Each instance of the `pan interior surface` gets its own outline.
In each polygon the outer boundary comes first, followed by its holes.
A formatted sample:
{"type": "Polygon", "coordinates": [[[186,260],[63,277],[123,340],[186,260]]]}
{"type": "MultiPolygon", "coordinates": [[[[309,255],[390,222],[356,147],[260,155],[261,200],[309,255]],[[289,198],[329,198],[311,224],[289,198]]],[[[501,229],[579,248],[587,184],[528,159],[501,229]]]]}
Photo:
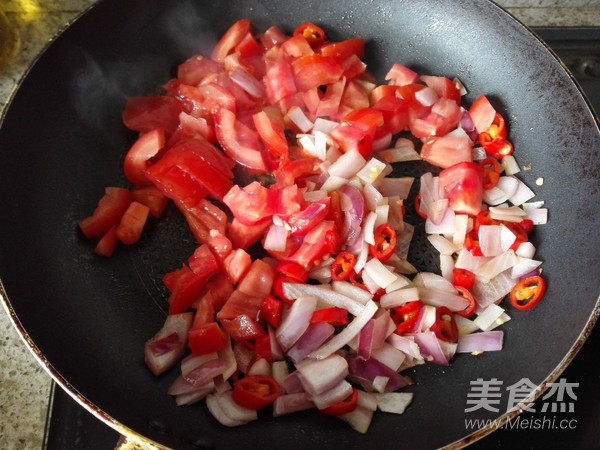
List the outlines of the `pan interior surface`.
{"type": "MultiPolygon", "coordinates": [[[[226,448],[363,448],[439,448],[461,440],[474,430],[465,429],[467,398],[473,380],[497,378],[507,388],[525,378],[538,385],[558,373],[593,316],[600,291],[599,185],[598,181],[600,137],[597,123],[579,90],[556,58],[525,28],[492,3],[477,1],[407,1],[303,2],[249,1],[207,2],[160,0],[102,0],[57,38],[27,74],[4,117],[0,134],[0,195],[4,216],[0,224],[0,274],[12,311],[54,372],[76,392],[122,425],[165,446],[181,449],[226,448]],[[415,400],[404,415],[377,414],[366,436],[354,432],[340,420],[309,412],[276,418],[261,413],[259,422],[230,430],[218,425],[203,405],[179,408],[165,392],[177,374],[176,369],[157,379],[143,365],[143,345],[165,321],[166,305],[161,276],[179,266],[196,246],[183,220],[172,207],[161,220],[152,223],[137,246],[119,249],[109,261],[93,256],[93,244],[79,234],[76,223],[92,211],[105,186],[124,186],[121,158],[136,137],[122,126],[121,113],[127,97],[152,94],[173,75],[177,65],[196,53],[208,54],[216,41],[236,19],[249,18],[257,31],[276,24],[288,32],[305,20],[320,24],[333,40],[365,37],[369,69],[380,82],[392,63],[399,62],[420,73],[458,77],[468,89],[467,104],[484,92],[507,118],[518,161],[531,169],[518,175],[550,209],[549,224],[537,227],[534,238],[549,287],[543,304],[528,313],[509,312],[514,319],[505,324],[505,350],[478,356],[459,355],[448,368],[426,364],[410,373],[415,400]]],[[[437,270],[432,249],[425,248],[424,229],[415,221],[417,237],[410,252],[420,270],[437,270]]],[[[507,410],[505,397],[499,412],[478,411],[478,419],[495,419],[507,410]]]]}

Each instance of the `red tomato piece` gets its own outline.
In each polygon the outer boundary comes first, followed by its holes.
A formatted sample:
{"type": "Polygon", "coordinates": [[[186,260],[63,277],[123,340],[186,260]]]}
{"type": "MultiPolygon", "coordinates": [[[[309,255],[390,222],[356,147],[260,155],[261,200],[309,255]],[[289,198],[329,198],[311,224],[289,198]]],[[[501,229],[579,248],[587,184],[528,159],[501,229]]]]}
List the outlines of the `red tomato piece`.
{"type": "Polygon", "coordinates": [[[249,317],[257,317],[263,302],[265,296],[252,295],[246,294],[237,289],[232,292],[232,293],[216,316],[218,321],[231,320],[241,315],[245,315],[249,317]]]}
{"type": "Polygon", "coordinates": [[[427,162],[438,167],[447,168],[456,164],[466,162],[472,161],[472,143],[466,133],[458,136],[451,134],[443,136],[436,136],[428,137],[424,142],[421,151],[422,158],[427,162]]]}
{"type": "Polygon", "coordinates": [[[481,168],[477,163],[469,162],[462,162],[451,166],[441,171],[439,175],[439,189],[449,201],[449,205],[455,212],[469,214],[475,216],[481,211],[483,192],[483,186],[481,168]]]}
{"type": "Polygon", "coordinates": [[[445,77],[434,76],[426,75],[419,77],[441,97],[451,100],[460,107],[461,96],[460,91],[456,84],[451,80],[445,77]]]}
{"type": "Polygon", "coordinates": [[[177,71],[177,79],[183,84],[191,86],[195,86],[200,85],[205,78],[223,70],[223,65],[202,55],[194,55],[179,65],[177,71]]]}
{"type": "Polygon", "coordinates": [[[249,295],[255,295],[263,298],[271,292],[272,287],[275,274],[272,266],[261,259],[255,259],[250,268],[238,286],[238,290],[249,295]]]}
{"type": "Polygon", "coordinates": [[[164,211],[168,203],[168,199],[159,189],[152,185],[150,186],[142,186],[134,188],[131,192],[132,194],[132,199],[147,206],[152,217],[159,218],[164,211]]]}
{"type": "Polygon", "coordinates": [[[157,129],[163,129],[168,137],[175,131],[179,123],[179,115],[183,110],[182,104],[177,99],[167,96],[147,96],[143,97],[130,97],[127,101],[122,116],[124,125],[128,128],[132,130],[144,133],[157,129]]]}
{"type": "Polygon", "coordinates": [[[263,173],[267,171],[262,155],[257,132],[251,129],[238,120],[233,112],[226,109],[221,109],[215,115],[215,129],[217,138],[224,150],[226,155],[238,163],[254,171],[263,173]]]}
{"type": "Polygon", "coordinates": [[[340,79],[344,71],[340,62],[334,57],[329,57],[318,54],[306,55],[296,59],[292,63],[292,69],[294,74],[296,87],[302,91],[336,82],[340,79]]]}
{"type": "Polygon", "coordinates": [[[115,187],[106,187],[104,196],[101,197],[92,215],[87,217],[79,222],[80,229],[87,238],[103,236],[114,225],[118,224],[126,210],[127,210],[132,200],[132,194],[128,189],[115,187]]]}
{"type": "Polygon", "coordinates": [[[204,355],[210,353],[217,352],[223,349],[227,344],[227,336],[221,327],[215,322],[211,322],[199,327],[190,329],[188,333],[188,346],[194,356],[204,355]]]}
{"type": "Polygon", "coordinates": [[[209,277],[219,270],[219,265],[213,253],[207,244],[201,244],[188,259],[188,266],[194,274],[201,276],[209,277]]]}
{"type": "Polygon", "coordinates": [[[365,56],[365,40],[362,38],[353,38],[347,40],[336,42],[328,42],[319,47],[318,51],[324,56],[329,56],[334,57],[341,62],[345,61],[353,55],[361,59],[365,56]]]}
{"type": "Polygon", "coordinates": [[[242,188],[235,184],[223,198],[223,202],[227,205],[236,219],[242,223],[248,225],[255,224],[272,215],[268,210],[267,201],[268,203],[268,189],[255,181],[242,188]]]}
{"type": "Polygon", "coordinates": [[[273,170],[280,166],[282,162],[288,158],[289,154],[288,145],[283,126],[280,122],[274,121],[264,110],[257,113],[252,116],[255,127],[264,145],[263,158],[265,166],[269,169],[273,170]]]}
{"type": "Polygon", "coordinates": [[[480,95],[473,103],[469,110],[469,114],[475,126],[476,132],[481,133],[487,131],[494,120],[496,114],[496,110],[491,104],[485,95],[480,95]]]}
{"type": "Polygon", "coordinates": [[[252,375],[243,378],[234,382],[232,397],[237,404],[243,407],[256,410],[262,409],[272,404],[282,392],[282,390],[278,382],[271,377],[263,375],[252,375]]]}
{"type": "Polygon", "coordinates": [[[290,97],[297,92],[296,84],[291,64],[287,61],[274,61],[268,63],[264,80],[268,100],[270,104],[275,105],[281,101],[290,97]]]}
{"type": "Polygon", "coordinates": [[[246,274],[250,268],[252,263],[251,256],[243,249],[239,248],[234,250],[224,259],[223,263],[225,271],[233,284],[237,284],[246,274]]]}
{"type": "Polygon", "coordinates": [[[261,306],[260,311],[260,318],[266,321],[270,325],[274,328],[277,328],[281,324],[283,308],[283,302],[271,295],[267,295],[264,300],[261,306]]]}
{"type": "Polygon", "coordinates": [[[146,206],[136,201],[132,201],[122,217],[117,228],[116,233],[119,240],[123,243],[129,245],[138,241],[144,228],[149,216],[149,208],[146,206]]]}
{"type": "Polygon", "coordinates": [[[171,293],[169,300],[169,314],[176,314],[186,312],[199,298],[206,283],[210,276],[211,275],[200,275],[190,271],[182,271],[179,275],[173,291],[171,293]]]}
{"type": "Polygon", "coordinates": [[[231,319],[220,319],[221,324],[228,335],[237,342],[241,342],[246,343],[255,339],[265,334],[265,332],[257,321],[253,317],[243,314],[241,314],[231,319]]]}
{"type": "Polygon", "coordinates": [[[228,235],[234,248],[239,248],[247,250],[251,246],[260,240],[263,235],[265,234],[272,222],[269,218],[263,220],[249,225],[242,222],[234,217],[228,227],[228,235]]]}
{"type": "Polygon", "coordinates": [[[106,257],[112,256],[118,242],[117,233],[116,235],[117,226],[113,225],[101,238],[97,243],[95,247],[94,252],[99,255],[106,257]]]}
{"type": "Polygon", "coordinates": [[[419,79],[419,74],[411,69],[401,64],[394,63],[386,75],[385,79],[390,81],[394,85],[398,86],[411,85],[416,83],[419,79]]]}
{"type": "Polygon", "coordinates": [[[240,19],[233,24],[221,37],[214,48],[211,54],[211,59],[222,63],[226,56],[235,49],[235,47],[241,43],[244,38],[251,30],[251,22],[247,19],[240,19]]]}
{"type": "Polygon", "coordinates": [[[128,151],[124,159],[124,164],[123,168],[125,176],[133,185],[141,185],[148,184],[149,181],[145,174],[145,171],[149,165],[152,158],[158,154],[161,149],[165,146],[165,132],[161,129],[155,129],[142,134],[134,143],[128,151]]]}

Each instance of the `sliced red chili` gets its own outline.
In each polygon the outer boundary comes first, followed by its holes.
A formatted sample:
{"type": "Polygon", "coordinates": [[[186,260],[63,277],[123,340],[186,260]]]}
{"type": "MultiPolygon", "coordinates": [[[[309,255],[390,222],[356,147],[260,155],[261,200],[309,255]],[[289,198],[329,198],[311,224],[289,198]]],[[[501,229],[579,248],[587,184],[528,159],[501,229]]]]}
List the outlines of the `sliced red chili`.
{"type": "Polygon", "coordinates": [[[434,332],[438,339],[451,343],[455,343],[458,339],[458,328],[451,311],[446,307],[436,307],[436,321],[431,325],[430,329],[434,332]]]}
{"type": "Polygon", "coordinates": [[[423,306],[423,302],[420,300],[415,300],[407,302],[400,306],[392,309],[391,314],[392,319],[396,325],[395,333],[401,335],[407,333],[413,332],[423,306]]]}
{"type": "Polygon", "coordinates": [[[307,281],[308,277],[308,273],[306,269],[301,265],[294,261],[280,261],[275,268],[276,272],[287,277],[295,279],[303,283],[307,281]]]}
{"type": "Polygon", "coordinates": [[[328,415],[334,416],[338,416],[352,412],[357,407],[358,403],[358,391],[353,387],[351,394],[345,399],[326,408],[321,409],[320,411],[328,415]]]}
{"type": "Polygon", "coordinates": [[[520,222],[519,223],[519,224],[522,228],[528,235],[532,232],[534,224],[532,220],[528,219],[525,219],[520,222]]]}
{"type": "Polygon", "coordinates": [[[474,315],[477,305],[476,301],[471,293],[468,288],[458,285],[454,286],[462,297],[469,301],[469,304],[464,310],[455,312],[459,315],[466,318],[470,318],[474,315]]]}
{"type": "Polygon", "coordinates": [[[499,180],[502,169],[501,165],[496,158],[492,157],[487,157],[479,163],[482,168],[483,176],[483,189],[487,190],[491,189],[496,186],[499,180]]]}
{"type": "Polygon", "coordinates": [[[421,202],[421,198],[420,194],[417,194],[414,200],[414,207],[417,214],[424,220],[428,219],[427,218],[427,215],[426,215],[421,211],[420,206],[421,202]]]}
{"type": "Polygon", "coordinates": [[[304,37],[313,48],[321,44],[325,41],[326,36],[324,30],[318,26],[310,22],[304,22],[295,29],[293,33],[294,36],[300,36],[304,37]]]}
{"type": "Polygon", "coordinates": [[[298,279],[282,275],[280,276],[276,276],[273,283],[272,291],[275,295],[275,296],[283,301],[288,304],[290,304],[294,301],[284,295],[283,287],[283,283],[299,283],[298,279]]]}
{"type": "Polygon", "coordinates": [[[349,277],[349,281],[354,285],[361,288],[361,289],[369,291],[368,290],[368,289],[364,283],[361,273],[357,273],[353,270],[349,277]]]}
{"type": "Polygon", "coordinates": [[[314,312],[311,318],[311,324],[322,323],[328,323],[335,327],[339,327],[347,325],[349,323],[348,312],[346,309],[337,307],[330,307],[317,310],[314,312]]]}
{"type": "Polygon", "coordinates": [[[324,241],[325,239],[325,251],[333,256],[339,252],[341,244],[341,240],[340,236],[338,232],[332,230],[328,230],[325,234],[324,241]]]}
{"type": "Polygon", "coordinates": [[[246,408],[256,410],[262,409],[272,404],[281,394],[282,390],[278,382],[271,377],[264,375],[253,375],[242,378],[234,383],[232,395],[234,401],[239,405],[246,408]]]}
{"type": "Polygon", "coordinates": [[[495,158],[500,159],[513,153],[513,145],[506,139],[507,133],[505,121],[502,115],[496,113],[492,123],[487,131],[480,133],[479,138],[479,143],[485,150],[487,154],[495,158]]]}
{"type": "Polygon", "coordinates": [[[475,218],[473,226],[473,231],[476,238],[479,234],[479,227],[482,225],[492,225],[499,224],[499,221],[492,219],[489,215],[491,211],[487,210],[480,211],[475,218]]]}
{"type": "Polygon", "coordinates": [[[475,274],[471,271],[467,269],[459,268],[453,268],[453,277],[454,285],[463,287],[469,289],[473,287],[475,280],[475,274]]]}
{"type": "Polygon", "coordinates": [[[356,259],[355,255],[349,252],[342,252],[337,255],[331,267],[331,276],[334,281],[345,281],[349,279],[354,270],[356,263],[356,259]]]}
{"type": "Polygon", "coordinates": [[[374,232],[374,242],[376,243],[370,245],[370,255],[382,261],[387,261],[395,252],[397,239],[396,237],[396,233],[393,227],[386,223],[377,226],[374,232]]]}
{"type": "Polygon", "coordinates": [[[521,311],[531,309],[537,305],[540,302],[544,295],[546,290],[546,284],[544,279],[540,275],[529,277],[519,281],[513,288],[510,293],[510,301],[512,306],[521,311]]]}
{"type": "Polygon", "coordinates": [[[464,245],[465,249],[470,252],[474,256],[483,256],[483,255],[477,235],[474,230],[472,230],[466,234],[464,245]]]}

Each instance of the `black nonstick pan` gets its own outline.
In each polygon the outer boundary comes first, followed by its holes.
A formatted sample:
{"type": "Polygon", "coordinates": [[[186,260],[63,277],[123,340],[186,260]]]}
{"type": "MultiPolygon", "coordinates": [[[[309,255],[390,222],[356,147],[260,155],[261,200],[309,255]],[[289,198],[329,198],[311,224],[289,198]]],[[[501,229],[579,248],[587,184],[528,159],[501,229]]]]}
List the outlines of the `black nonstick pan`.
{"type": "MultiPolygon", "coordinates": [[[[600,181],[598,124],[579,88],[555,56],[533,34],[496,5],[487,1],[326,1],[280,2],[274,1],[106,0],[99,2],[54,40],[30,69],[2,119],[0,134],[0,272],[3,301],[14,323],[43,366],[80,403],[117,431],[173,448],[266,449],[344,448],[417,449],[463,446],[492,430],[467,428],[465,419],[508,419],[505,395],[497,412],[480,409],[477,414],[465,412],[472,381],[497,379],[504,389],[526,379],[541,387],[556,380],[585,340],[597,318],[600,287],[600,181]],[[143,346],[164,321],[166,306],[161,276],[179,265],[194,245],[182,219],[173,211],[150,227],[135,247],[119,249],[110,260],[93,255],[93,243],[83,238],[75,224],[92,210],[106,185],[124,185],[121,158],[135,137],[122,126],[121,115],[126,97],[151,94],[172,75],[177,65],[196,52],[208,52],[222,33],[239,18],[249,18],[257,31],[276,23],[288,32],[304,20],[320,24],[333,39],[364,37],[367,41],[367,64],[380,81],[393,62],[399,62],[421,73],[458,77],[468,89],[467,102],[472,102],[479,93],[486,93],[507,119],[520,164],[531,169],[518,174],[549,207],[549,224],[537,227],[533,237],[549,288],[541,305],[525,314],[510,310],[513,320],[506,322],[504,351],[457,357],[449,367],[426,365],[413,372],[415,400],[403,416],[377,414],[366,436],[355,432],[339,420],[308,412],[274,419],[265,413],[258,422],[230,430],[218,424],[202,404],[181,408],[165,393],[176,371],[156,379],[143,364],[143,346]]],[[[412,248],[412,262],[420,269],[435,269],[433,249],[412,248]]]]}

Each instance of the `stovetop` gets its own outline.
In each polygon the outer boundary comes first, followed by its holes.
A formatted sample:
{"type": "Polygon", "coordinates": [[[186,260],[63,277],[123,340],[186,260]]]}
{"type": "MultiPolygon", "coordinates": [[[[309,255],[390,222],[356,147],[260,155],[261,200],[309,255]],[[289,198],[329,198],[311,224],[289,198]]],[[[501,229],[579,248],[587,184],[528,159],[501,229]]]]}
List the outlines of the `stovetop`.
{"type": "MultiPolygon", "coordinates": [[[[468,447],[475,450],[502,449],[506,448],[519,449],[554,449],[591,450],[600,448],[600,373],[597,369],[597,352],[600,347],[600,330],[596,327],[579,353],[560,377],[578,385],[575,393],[577,397],[573,413],[554,413],[556,429],[546,427],[521,429],[500,429],[468,447]]],[[[56,387],[51,405],[50,419],[46,434],[46,450],[113,450],[119,439],[118,433],[105,425],[85,410],[60,389],[56,387]]],[[[598,114],[600,114],[600,28],[535,28],[535,32],[554,50],[575,77],[598,114]]],[[[535,423],[536,414],[526,412],[521,415],[522,419],[535,423]]]]}

